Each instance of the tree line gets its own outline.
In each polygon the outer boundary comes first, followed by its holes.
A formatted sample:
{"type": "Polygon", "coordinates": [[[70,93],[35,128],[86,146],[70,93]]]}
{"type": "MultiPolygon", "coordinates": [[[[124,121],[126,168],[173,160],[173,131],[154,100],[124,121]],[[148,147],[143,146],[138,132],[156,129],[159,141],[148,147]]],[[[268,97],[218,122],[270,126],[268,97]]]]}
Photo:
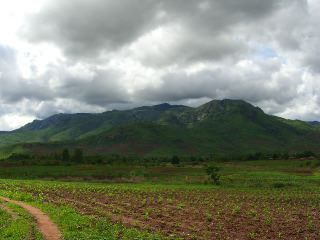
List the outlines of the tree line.
{"type": "Polygon", "coordinates": [[[320,159],[320,156],[310,151],[306,151],[294,153],[289,153],[285,152],[281,153],[278,152],[274,153],[266,153],[258,152],[239,155],[223,156],[212,154],[205,156],[181,156],[177,155],[167,156],[146,156],[142,157],[134,154],[123,155],[117,154],[102,155],[96,154],[84,154],[84,150],[80,148],[70,149],[66,148],[61,150],[61,152],[55,152],[46,154],[16,153],[12,154],[6,159],[8,163],[16,163],[20,162],[24,164],[68,164],[80,164],[84,163],[89,164],[134,164],[157,165],[166,164],[179,165],[183,164],[200,165],[209,162],[241,161],[268,160],[306,159],[313,158],[320,159]]]}

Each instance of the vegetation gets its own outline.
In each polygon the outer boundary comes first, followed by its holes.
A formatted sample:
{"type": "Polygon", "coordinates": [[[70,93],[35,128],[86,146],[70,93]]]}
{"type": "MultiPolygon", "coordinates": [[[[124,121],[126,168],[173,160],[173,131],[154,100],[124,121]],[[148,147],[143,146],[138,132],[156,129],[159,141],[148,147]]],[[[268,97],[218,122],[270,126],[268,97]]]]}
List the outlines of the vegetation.
{"type": "Polygon", "coordinates": [[[181,162],[180,161],[179,157],[175,155],[175,156],[172,157],[171,162],[172,164],[177,165],[181,162]]]}
{"type": "Polygon", "coordinates": [[[206,172],[208,175],[210,179],[214,184],[219,185],[220,183],[220,173],[219,175],[220,168],[216,166],[212,165],[206,168],[206,172]]]}
{"type": "Polygon", "coordinates": [[[11,167],[6,169],[1,168],[0,175],[3,179],[8,170],[19,179],[23,172],[29,171],[29,175],[23,178],[35,178],[55,175],[56,181],[34,180],[0,180],[0,195],[27,202],[42,209],[58,224],[66,239],[206,239],[260,239],[264,238],[277,239],[280,235],[284,239],[318,239],[320,235],[318,210],[320,206],[320,173],[317,164],[318,160],[259,160],[253,161],[214,163],[205,162],[201,165],[171,165],[158,166],[98,165],[42,166],[30,166],[29,170],[11,167]],[[217,186],[207,183],[208,169],[215,169],[219,168],[221,184],[217,186]],[[62,182],[66,175],[75,182],[62,182]]]}
{"type": "Polygon", "coordinates": [[[32,218],[21,208],[14,205],[5,203],[0,201],[0,239],[10,239],[15,240],[28,239],[32,239],[39,240],[43,239],[36,227],[36,224],[32,218]]]}
{"type": "MultiPolygon", "coordinates": [[[[320,239],[320,186],[320,148],[318,144],[320,129],[318,124],[287,120],[267,115],[260,110],[242,101],[225,100],[211,102],[197,108],[165,104],[124,111],[113,111],[100,114],[60,114],[41,121],[35,121],[16,131],[0,134],[0,196],[23,201],[44,211],[59,227],[65,240],[86,239],[242,239],[320,239]]],[[[42,239],[36,224],[26,212],[13,204],[0,203],[0,239],[42,239]]]]}
{"type": "Polygon", "coordinates": [[[62,161],[64,162],[68,162],[70,160],[70,156],[69,151],[68,149],[64,149],[62,153],[62,161]]]}
{"type": "Polygon", "coordinates": [[[5,157],[9,153],[30,153],[34,154],[45,153],[61,153],[66,147],[70,150],[80,148],[88,155],[92,156],[97,155],[121,154],[126,155],[134,154],[140,157],[170,157],[174,155],[187,157],[191,155],[200,156],[208,156],[213,154],[216,158],[235,157],[251,154],[254,159],[263,157],[254,154],[258,152],[267,153],[293,154],[297,152],[311,152],[320,153],[320,148],[317,142],[320,135],[320,129],[318,125],[306,122],[287,120],[265,114],[262,110],[240,100],[223,100],[221,101],[212,101],[197,108],[164,104],[148,107],[144,107],[123,111],[112,111],[99,114],[58,114],[47,119],[35,121],[15,131],[0,134],[0,147],[5,157]]]}
{"type": "Polygon", "coordinates": [[[73,161],[75,162],[82,163],[83,161],[83,153],[82,149],[78,148],[76,149],[75,149],[73,157],[73,161]]]}

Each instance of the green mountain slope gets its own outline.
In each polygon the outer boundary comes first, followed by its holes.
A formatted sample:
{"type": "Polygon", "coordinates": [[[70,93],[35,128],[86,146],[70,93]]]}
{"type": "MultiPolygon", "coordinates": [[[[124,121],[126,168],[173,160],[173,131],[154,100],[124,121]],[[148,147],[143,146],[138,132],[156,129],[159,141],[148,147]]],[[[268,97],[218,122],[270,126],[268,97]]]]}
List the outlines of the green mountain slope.
{"type": "Polygon", "coordinates": [[[189,108],[188,107],[182,106],[174,106],[167,104],[162,104],[150,107],[142,107],[131,110],[123,111],[119,111],[115,110],[99,114],[58,114],[43,120],[36,120],[28,124],[21,128],[11,132],[5,132],[0,135],[0,147],[18,143],[35,142],[48,142],[71,141],[79,140],[88,136],[94,135],[117,126],[141,122],[154,122],[158,121],[163,113],[172,111],[179,112],[189,108]]]}
{"type": "MultiPolygon", "coordinates": [[[[246,102],[239,100],[215,100],[196,108],[164,104],[148,107],[144,107],[123,111],[112,111],[99,114],[60,114],[41,121],[37,120],[15,131],[0,134],[0,146],[5,146],[16,143],[37,142],[47,143],[56,142],[64,142],[64,146],[68,145],[72,147],[81,146],[91,153],[98,154],[120,153],[125,154],[131,153],[145,155],[165,155],[180,154],[184,155],[217,153],[225,155],[249,153],[258,151],[267,152],[292,152],[308,150],[320,152],[320,133],[318,125],[300,121],[292,121],[265,114],[261,109],[253,106],[246,102]]],[[[43,145],[50,149],[50,145],[43,145]]]]}

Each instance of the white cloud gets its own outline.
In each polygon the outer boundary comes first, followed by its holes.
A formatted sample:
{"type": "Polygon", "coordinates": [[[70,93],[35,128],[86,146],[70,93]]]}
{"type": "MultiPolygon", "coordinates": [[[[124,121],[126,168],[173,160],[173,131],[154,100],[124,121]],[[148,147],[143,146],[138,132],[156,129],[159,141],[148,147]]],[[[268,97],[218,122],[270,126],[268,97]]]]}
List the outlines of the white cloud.
{"type": "Polygon", "coordinates": [[[320,66],[319,50],[320,32],[318,27],[320,4],[318,0],[273,0],[267,1],[245,0],[203,0],[199,1],[187,0],[76,0],[65,1],[61,0],[0,1],[0,129],[11,129],[21,125],[32,118],[42,118],[58,112],[98,112],[113,108],[123,108],[144,104],[160,103],[165,101],[195,106],[213,98],[240,98],[258,105],[269,113],[285,117],[309,120],[320,120],[320,86],[319,82],[320,66]]]}
{"type": "Polygon", "coordinates": [[[32,121],[34,118],[33,116],[29,116],[16,114],[7,114],[0,117],[0,127],[5,130],[13,130],[18,128],[32,121]]]}

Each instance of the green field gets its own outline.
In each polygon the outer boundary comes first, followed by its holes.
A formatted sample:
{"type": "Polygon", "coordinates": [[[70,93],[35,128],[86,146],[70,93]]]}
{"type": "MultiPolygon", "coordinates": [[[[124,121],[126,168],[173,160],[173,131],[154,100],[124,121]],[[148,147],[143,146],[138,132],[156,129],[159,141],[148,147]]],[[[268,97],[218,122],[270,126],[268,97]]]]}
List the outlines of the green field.
{"type": "MultiPolygon", "coordinates": [[[[167,165],[158,166],[84,165],[58,166],[13,166],[0,168],[0,196],[23,201],[40,208],[58,225],[65,239],[262,239],[320,239],[320,233],[320,174],[318,160],[282,160],[274,161],[258,161],[215,163],[220,167],[221,185],[213,185],[205,172],[206,165],[193,166],[181,164],[177,166],[167,165]]],[[[7,222],[1,225],[1,234],[11,234],[9,238],[0,236],[5,239],[30,239],[30,229],[34,229],[34,224],[26,221],[28,215],[23,212],[17,221],[4,211],[0,210],[1,222],[7,222]]],[[[13,211],[19,213],[23,210],[13,206],[13,211]]]]}

